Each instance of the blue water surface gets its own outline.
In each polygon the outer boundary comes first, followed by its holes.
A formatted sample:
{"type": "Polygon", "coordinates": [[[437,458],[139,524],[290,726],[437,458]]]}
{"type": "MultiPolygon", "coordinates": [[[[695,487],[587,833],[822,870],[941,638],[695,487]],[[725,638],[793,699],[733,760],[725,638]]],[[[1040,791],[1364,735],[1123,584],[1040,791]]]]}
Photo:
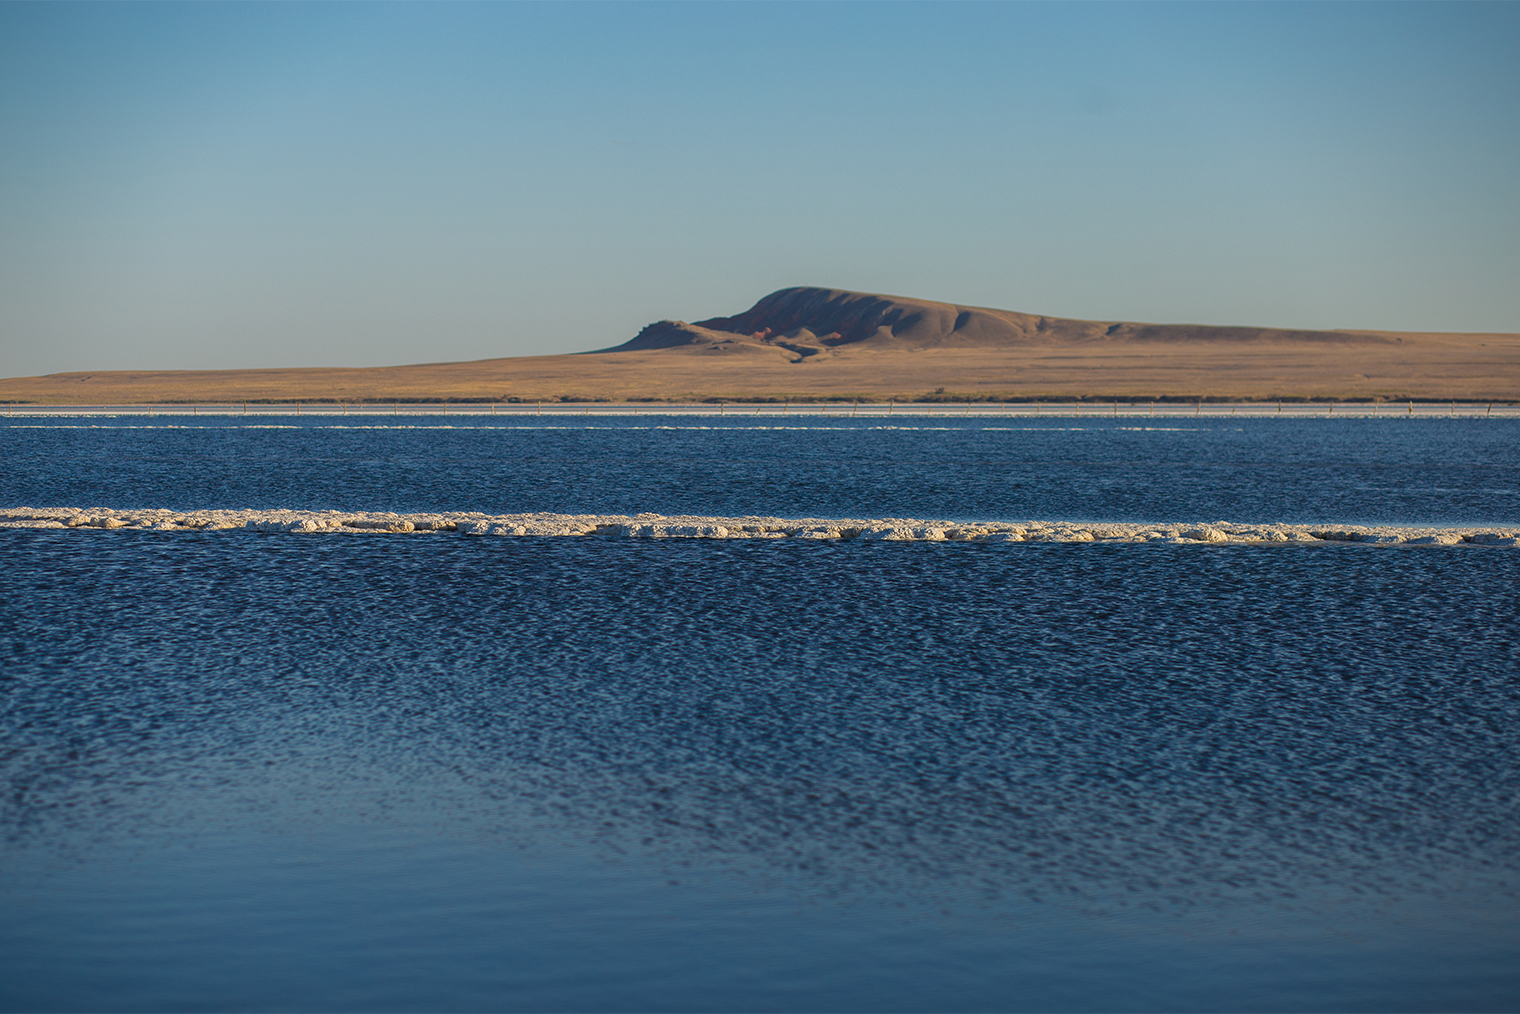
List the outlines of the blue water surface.
{"type": "MultiPolygon", "coordinates": [[[[0,1010],[1514,1010],[1520,993],[1520,551],[1475,547],[962,544],[0,530],[0,1010]]],[[[380,430],[245,430],[215,421],[188,429],[65,429],[66,419],[8,431],[1,501],[17,504],[600,510],[1065,517],[1104,503],[1091,464],[1159,516],[1269,517],[1279,494],[1260,477],[1320,469],[1294,486],[1315,518],[1356,502],[1366,517],[1514,521],[1512,432],[1483,422],[1250,422],[1229,431],[1133,436],[1118,428],[802,429],[380,430]],[[1359,497],[1372,474],[1405,500],[1359,497]]]]}
{"type": "Polygon", "coordinates": [[[1520,519],[1520,419],[1415,418],[1007,419],[641,416],[587,418],[379,417],[26,418],[0,421],[0,493],[7,505],[428,511],[751,514],[787,517],[911,517],[973,520],[1210,521],[1320,523],[1504,524],[1520,519]]]}

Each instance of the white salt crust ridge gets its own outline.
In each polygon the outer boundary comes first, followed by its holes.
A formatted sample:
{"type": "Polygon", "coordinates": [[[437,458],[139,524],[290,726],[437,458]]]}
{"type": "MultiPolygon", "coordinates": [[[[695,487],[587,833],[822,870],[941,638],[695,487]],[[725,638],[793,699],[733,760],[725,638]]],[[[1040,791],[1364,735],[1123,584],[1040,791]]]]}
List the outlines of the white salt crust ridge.
{"type": "Polygon", "coordinates": [[[1332,542],[1416,546],[1520,546],[1520,526],[1430,527],[1208,523],[1162,524],[1034,522],[959,522],[894,518],[872,519],[784,519],[772,517],[736,517],[531,514],[328,512],[273,510],[209,510],[178,512],[166,509],[46,508],[0,508],[0,528],[43,528],[127,529],[178,532],[230,530],[288,533],[401,534],[455,533],[460,535],[533,537],[564,536],[737,539],[795,538],[831,540],[1018,542],[1112,542],[1300,544],[1332,542]]]}

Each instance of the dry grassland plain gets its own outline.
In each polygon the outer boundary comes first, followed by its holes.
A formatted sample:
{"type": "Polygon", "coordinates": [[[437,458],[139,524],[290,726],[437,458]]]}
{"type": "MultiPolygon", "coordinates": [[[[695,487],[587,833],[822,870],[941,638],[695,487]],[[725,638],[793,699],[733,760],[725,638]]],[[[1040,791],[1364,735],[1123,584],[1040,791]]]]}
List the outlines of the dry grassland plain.
{"type": "Polygon", "coordinates": [[[743,314],[693,323],[660,321],[623,344],[594,352],[371,368],[79,372],[0,380],[0,402],[44,404],[108,404],[261,401],[649,401],[859,399],[864,400],[1102,398],[1137,399],[1445,399],[1520,401],[1520,333],[1466,334],[1295,330],[1074,320],[833,289],[800,287],[772,293],[743,314]]]}

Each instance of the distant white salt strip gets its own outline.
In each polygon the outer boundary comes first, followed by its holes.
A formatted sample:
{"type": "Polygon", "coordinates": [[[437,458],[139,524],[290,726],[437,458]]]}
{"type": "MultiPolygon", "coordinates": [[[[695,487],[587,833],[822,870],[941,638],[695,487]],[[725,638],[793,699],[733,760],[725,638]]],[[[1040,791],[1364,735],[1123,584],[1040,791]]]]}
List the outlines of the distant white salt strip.
{"type": "Polygon", "coordinates": [[[459,535],[534,537],[584,536],[652,538],[868,540],[934,542],[1143,542],[1200,544],[1252,543],[1261,544],[1352,543],[1443,546],[1461,545],[1520,546],[1520,526],[1431,527],[1207,523],[1156,524],[1037,522],[963,522],[894,518],[870,519],[786,519],[771,517],[534,514],[326,512],[274,510],[207,510],[180,512],[165,509],[41,508],[0,509],[0,528],[151,530],[164,532],[249,531],[253,532],[374,534],[393,533],[454,533],[459,535]]]}

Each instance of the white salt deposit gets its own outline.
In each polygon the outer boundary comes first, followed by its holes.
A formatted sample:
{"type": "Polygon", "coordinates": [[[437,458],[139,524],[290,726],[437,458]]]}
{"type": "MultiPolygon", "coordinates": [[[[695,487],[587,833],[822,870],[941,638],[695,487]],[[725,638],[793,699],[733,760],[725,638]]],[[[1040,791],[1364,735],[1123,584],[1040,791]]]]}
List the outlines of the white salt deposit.
{"type": "Polygon", "coordinates": [[[1338,542],[1416,546],[1520,546],[1520,525],[1435,527],[1208,523],[1146,524],[1046,522],[960,522],[913,519],[788,519],[758,516],[744,517],[581,515],[538,513],[491,516],[475,512],[415,513],[261,510],[206,510],[179,512],[166,509],[44,508],[0,508],[0,528],[71,528],[149,530],[167,532],[237,530],[271,533],[340,533],[354,535],[444,533],[475,536],[539,537],[584,536],[661,539],[719,539],[796,538],[819,540],[1030,542],[1148,542],[1198,544],[1258,543],[1277,544],[1338,542]]]}

